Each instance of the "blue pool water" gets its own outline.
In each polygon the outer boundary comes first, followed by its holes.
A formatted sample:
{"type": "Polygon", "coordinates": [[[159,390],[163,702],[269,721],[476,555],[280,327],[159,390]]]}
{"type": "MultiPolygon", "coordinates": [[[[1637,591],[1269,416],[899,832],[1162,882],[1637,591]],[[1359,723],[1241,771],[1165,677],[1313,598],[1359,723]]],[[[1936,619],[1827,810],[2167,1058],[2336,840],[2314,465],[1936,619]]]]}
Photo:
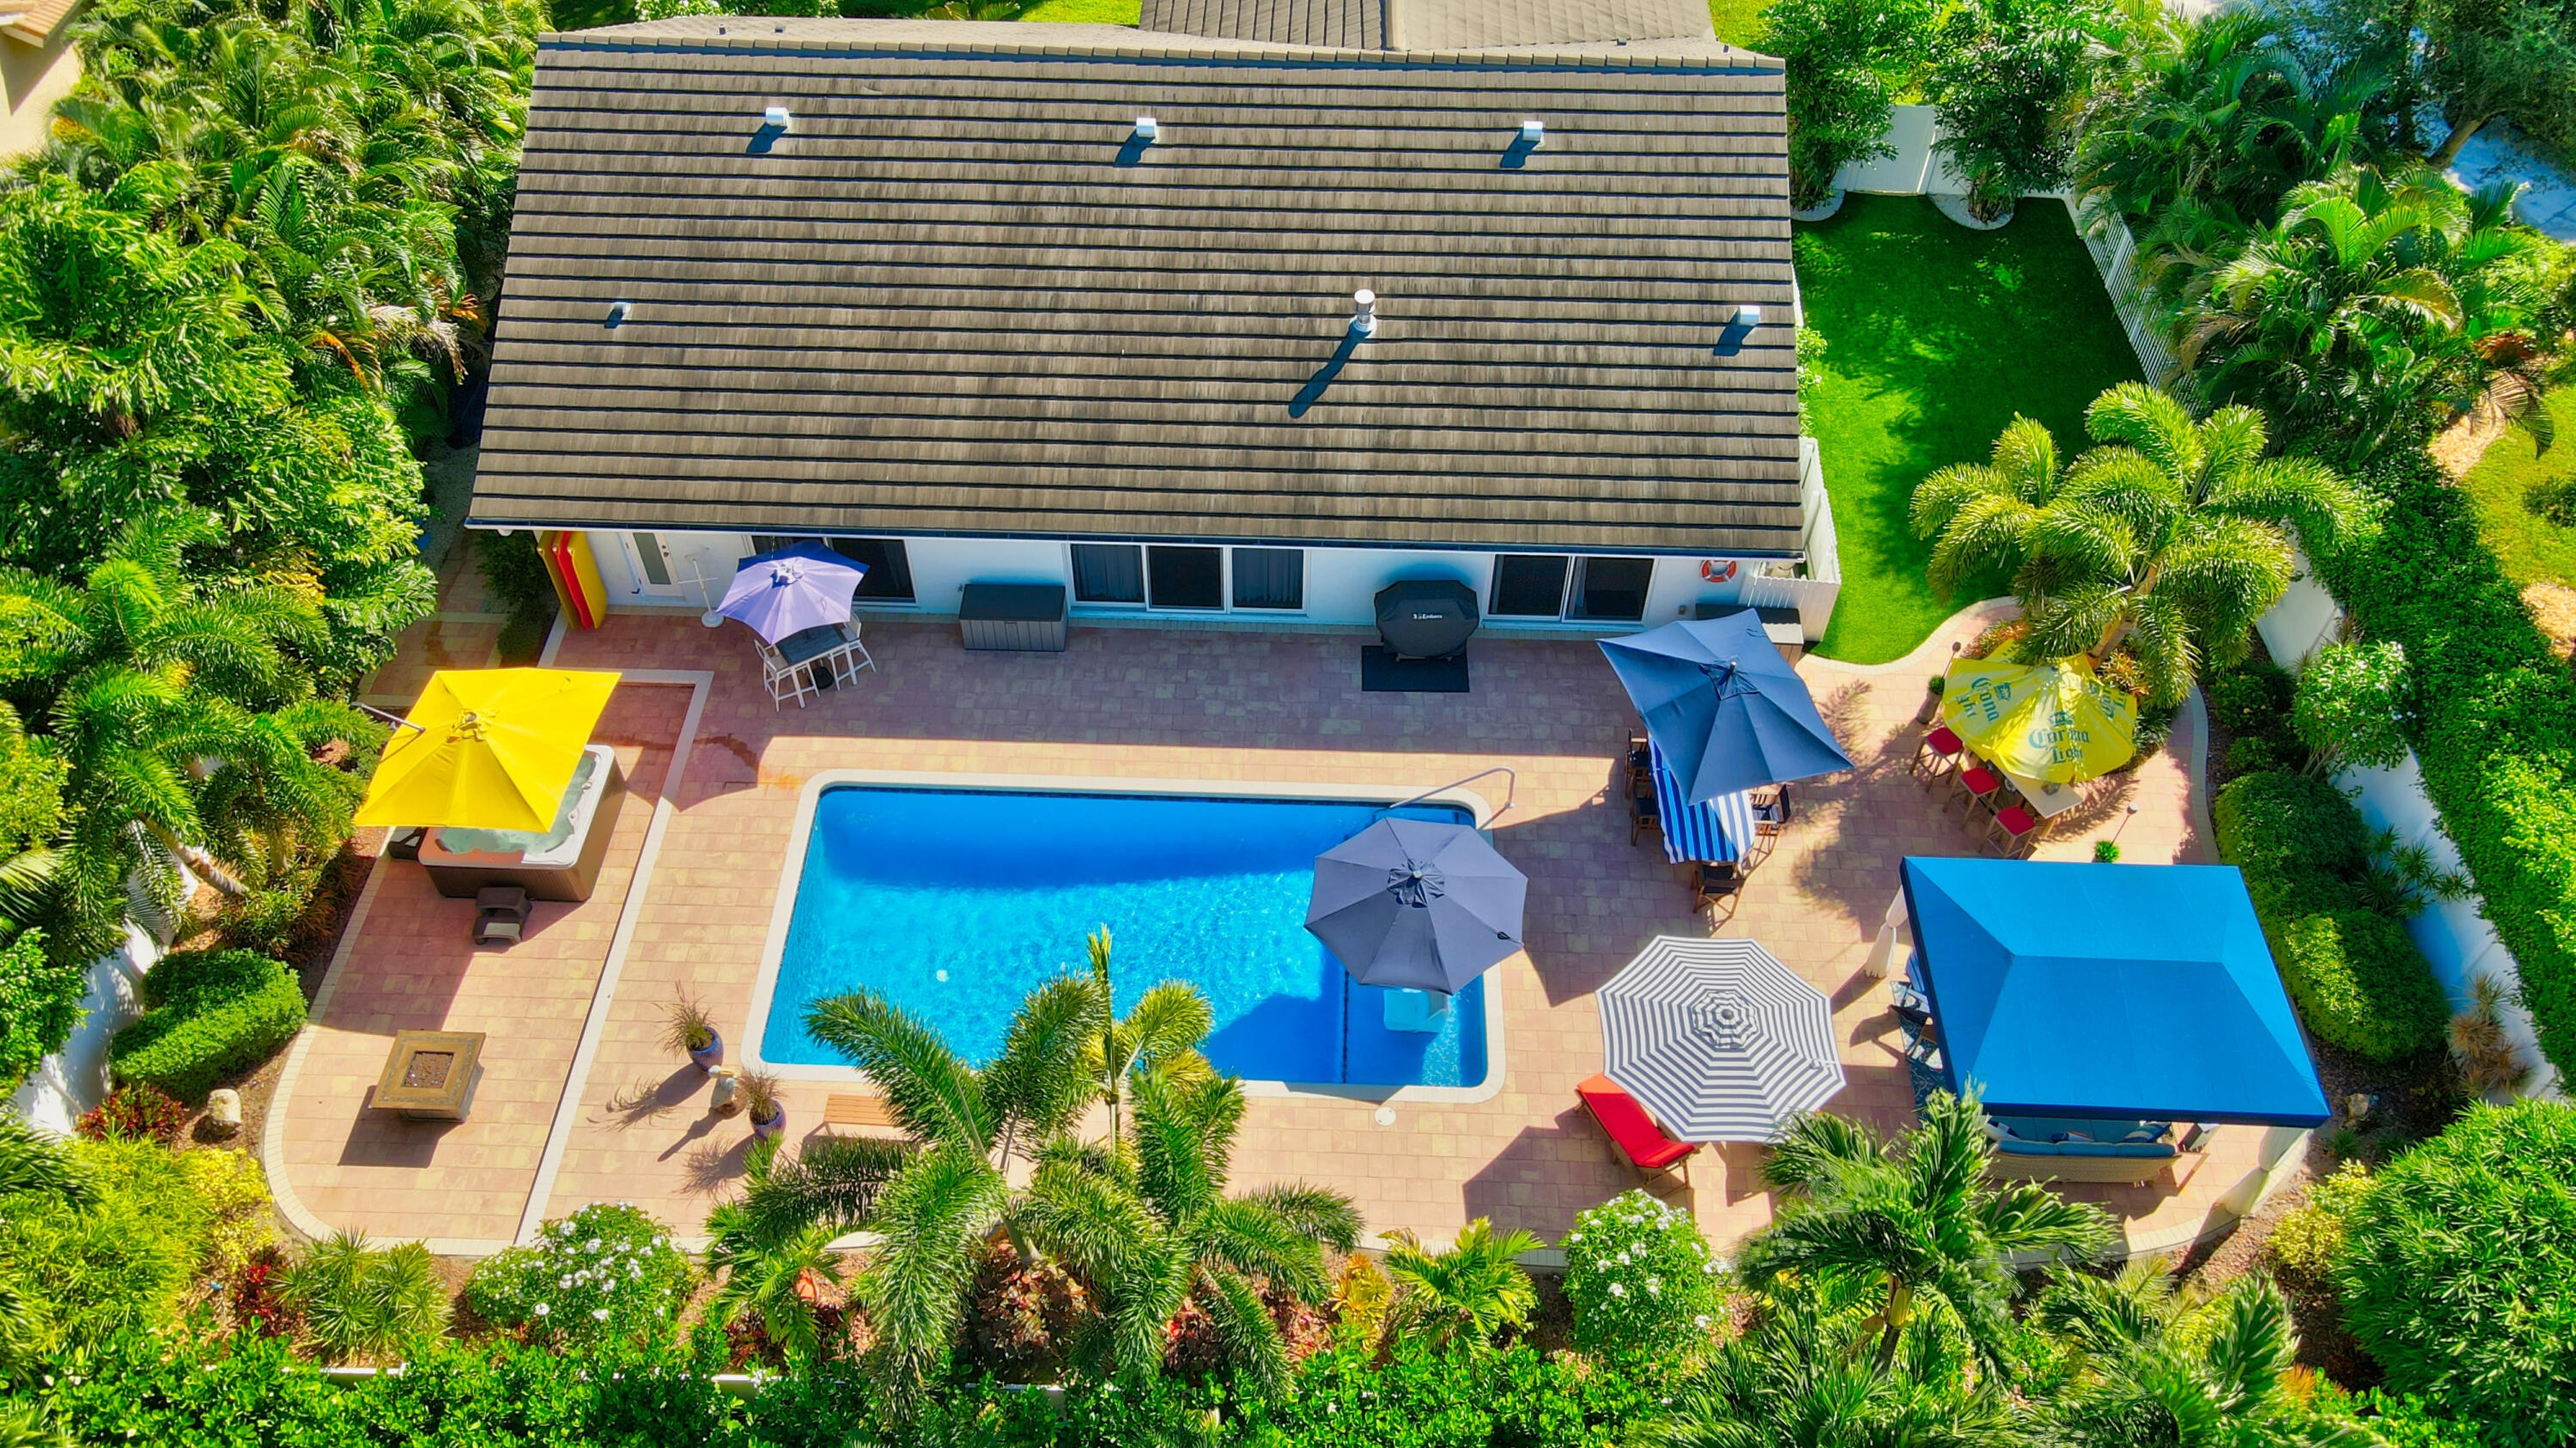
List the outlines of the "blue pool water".
{"type": "MultiPolygon", "coordinates": [[[[851,786],[820,795],[760,1052],[772,1064],[840,1064],[841,1058],[806,1035],[802,1018],[812,1000],[867,985],[935,1027],[955,1051],[980,1063],[998,1054],[1009,1019],[1028,990],[1053,975],[1086,970],[1085,935],[1104,922],[1112,930],[1117,1008],[1124,1012],[1151,984],[1175,978],[1196,984],[1211,1002],[1215,1025],[1205,1050],[1215,1068],[1247,1079],[1374,1086],[1478,1084],[1487,1074],[1482,981],[1455,996],[1436,1033],[1389,1032],[1382,1023],[1386,991],[1356,984],[1303,926],[1316,856],[1362,830],[1378,816],[1372,806],[1331,802],[931,790],[851,786]]],[[[1408,807],[1406,816],[1465,821],[1456,807],[1408,807]]]]}

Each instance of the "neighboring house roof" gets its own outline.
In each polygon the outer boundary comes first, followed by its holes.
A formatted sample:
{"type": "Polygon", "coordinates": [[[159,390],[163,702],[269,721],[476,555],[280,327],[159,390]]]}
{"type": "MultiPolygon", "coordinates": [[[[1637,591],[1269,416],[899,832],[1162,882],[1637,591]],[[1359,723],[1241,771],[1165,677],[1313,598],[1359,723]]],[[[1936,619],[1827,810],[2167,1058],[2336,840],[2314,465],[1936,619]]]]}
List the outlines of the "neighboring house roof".
{"type": "Polygon", "coordinates": [[[1396,56],[1153,35],[1115,27],[694,17],[548,38],[540,45],[472,521],[488,524],[1392,543],[1432,546],[1794,553],[1800,530],[1782,83],[1777,64],[1706,41],[1516,53],[1396,56]],[[1382,331],[1341,356],[1357,288],[1379,294],[1382,331]],[[1545,121],[1545,145],[1523,157],[1510,144],[1523,117],[1545,121]],[[1725,329],[1738,303],[1766,310],[1749,340],[1725,329]],[[758,135],[768,105],[791,109],[785,135],[758,135]],[[1160,119],[1160,145],[1130,139],[1140,114],[1160,119]]]}
{"type": "Polygon", "coordinates": [[[1670,37],[1715,38],[1706,0],[1142,0],[1142,30],[1193,36],[1349,48],[1435,51],[1670,37]]]}
{"type": "Polygon", "coordinates": [[[14,4],[0,3],[0,35],[31,45],[43,45],[51,39],[57,28],[77,10],[84,0],[32,0],[32,3],[14,4]]]}

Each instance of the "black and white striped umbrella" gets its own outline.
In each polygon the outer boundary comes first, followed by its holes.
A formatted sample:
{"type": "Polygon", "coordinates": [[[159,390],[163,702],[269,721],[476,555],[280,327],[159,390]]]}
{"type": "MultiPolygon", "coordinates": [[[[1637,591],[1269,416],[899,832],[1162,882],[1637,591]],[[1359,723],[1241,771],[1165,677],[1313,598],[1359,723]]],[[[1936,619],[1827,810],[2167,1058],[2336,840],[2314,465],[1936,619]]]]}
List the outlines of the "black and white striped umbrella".
{"type": "Polygon", "coordinates": [[[1647,1108],[1670,1137],[1685,1142],[1772,1141],[1791,1117],[1821,1105],[1845,1086],[1827,997],[1751,940],[1658,937],[1598,992],[1604,1036],[1604,1073],[1647,1108]]]}

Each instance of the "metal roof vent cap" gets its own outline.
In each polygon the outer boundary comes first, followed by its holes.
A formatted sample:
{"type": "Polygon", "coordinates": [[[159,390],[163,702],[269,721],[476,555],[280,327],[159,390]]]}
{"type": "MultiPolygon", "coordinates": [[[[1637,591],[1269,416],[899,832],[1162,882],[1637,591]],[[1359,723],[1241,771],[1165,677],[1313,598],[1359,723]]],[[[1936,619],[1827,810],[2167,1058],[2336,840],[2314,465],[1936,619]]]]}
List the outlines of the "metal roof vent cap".
{"type": "Polygon", "coordinates": [[[1733,325],[1749,329],[1759,326],[1763,318],[1762,307],[1754,304],[1738,304],[1733,325]]]}
{"type": "Polygon", "coordinates": [[[1159,142],[1159,128],[1157,118],[1150,115],[1141,115],[1136,118],[1134,125],[1134,136],[1140,142],[1146,145],[1152,145],[1159,142]]]}
{"type": "Polygon", "coordinates": [[[792,117],[788,107],[781,105],[770,105],[765,108],[763,115],[763,124],[765,128],[783,132],[790,129],[792,117]]]}
{"type": "Polygon", "coordinates": [[[1374,337],[1379,332],[1380,321],[1376,309],[1376,294],[1370,289],[1361,289],[1354,293],[1354,313],[1349,329],[1357,335],[1364,338],[1374,337]]]}
{"type": "Polygon", "coordinates": [[[1526,119],[1520,123],[1519,132],[1520,142],[1527,147],[1536,148],[1544,144],[1545,124],[1539,119],[1526,119]]]}

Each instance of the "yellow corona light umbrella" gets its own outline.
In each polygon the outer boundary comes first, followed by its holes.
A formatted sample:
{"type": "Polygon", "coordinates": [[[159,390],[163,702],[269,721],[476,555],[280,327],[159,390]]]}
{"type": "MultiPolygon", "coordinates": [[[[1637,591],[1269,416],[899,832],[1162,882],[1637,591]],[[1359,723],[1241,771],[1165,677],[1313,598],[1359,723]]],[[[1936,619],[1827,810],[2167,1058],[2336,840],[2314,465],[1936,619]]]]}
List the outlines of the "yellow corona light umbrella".
{"type": "Polygon", "coordinates": [[[551,826],[587,741],[620,675],[614,672],[514,668],[436,673],[385,750],[356,818],[360,825],[459,827],[541,833],[551,826]]]}
{"type": "Polygon", "coordinates": [[[1956,661],[1946,675],[1941,713],[1944,721],[1969,747],[2010,774],[2047,783],[2066,784],[2094,778],[2126,762],[2135,752],[2136,705],[2130,695],[2099,683],[2083,658],[2071,657],[2046,665],[2022,665],[1975,659],[1956,661]]]}

